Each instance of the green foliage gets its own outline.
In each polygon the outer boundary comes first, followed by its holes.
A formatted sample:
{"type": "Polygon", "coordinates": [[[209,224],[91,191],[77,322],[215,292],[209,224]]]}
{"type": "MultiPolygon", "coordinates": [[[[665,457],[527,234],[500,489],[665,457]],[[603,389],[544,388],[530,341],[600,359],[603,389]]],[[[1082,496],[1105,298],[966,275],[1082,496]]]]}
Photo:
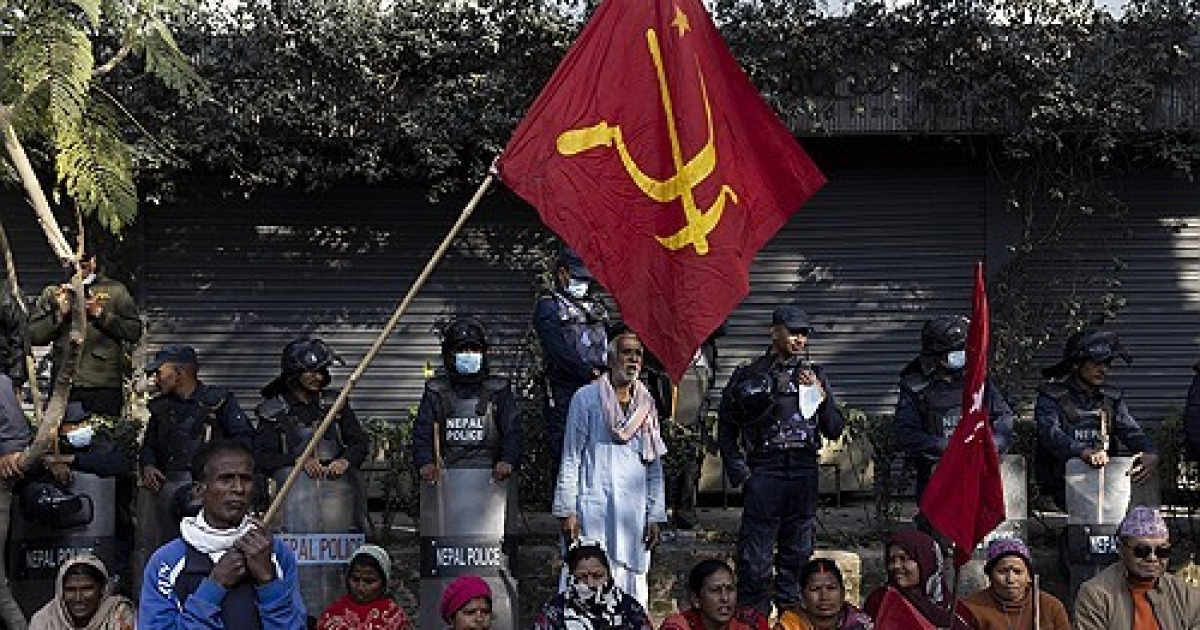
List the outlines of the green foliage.
{"type": "Polygon", "coordinates": [[[134,181],[134,165],[121,105],[116,100],[126,76],[113,73],[132,51],[144,57],[143,73],[160,79],[164,85],[185,95],[197,92],[200,82],[173,40],[163,17],[178,8],[166,0],[26,0],[0,5],[0,33],[4,34],[0,57],[0,124],[12,124],[21,143],[32,143],[34,155],[43,157],[35,166],[52,172],[60,205],[72,205],[87,214],[95,214],[101,224],[116,233],[136,216],[138,198],[134,181]],[[115,76],[123,77],[106,88],[105,83],[115,76]]]}

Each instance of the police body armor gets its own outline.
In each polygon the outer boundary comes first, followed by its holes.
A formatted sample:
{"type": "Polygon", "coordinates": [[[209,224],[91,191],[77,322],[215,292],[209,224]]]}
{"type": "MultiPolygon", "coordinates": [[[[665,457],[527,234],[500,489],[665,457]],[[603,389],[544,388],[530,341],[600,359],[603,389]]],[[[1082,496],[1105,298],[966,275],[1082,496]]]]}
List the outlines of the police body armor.
{"type": "Polygon", "coordinates": [[[771,412],[772,420],[761,436],[761,445],[766,448],[779,450],[810,449],[815,453],[818,445],[816,412],[806,418],[801,412],[795,375],[801,369],[808,368],[802,363],[795,366],[772,370],[771,376],[775,379],[775,403],[771,412]]]}
{"type": "Polygon", "coordinates": [[[488,378],[483,381],[476,396],[461,398],[455,396],[448,377],[437,377],[429,381],[428,388],[437,396],[439,409],[443,466],[457,468],[486,468],[490,470],[497,460],[500,448],[500,433],[495,421],[494,405],[490,403],[494,396],[508,387],[508,381],[500,378],[488,378]]]}
{"type": "MultiPolygon", "coordinates": [[[[306,607],[314,615],[323,610],[345,593],[345,574],[353,551],[365,542],[365,526],[357,472],[352,468],[338,479],[314,479],[301,470],[280,512],[280,539],[289,544],[297,556],[300,591],[306,607]]],[[[344,449],[339,426],[335,421],[314,450],[314,456],[325,464],[332,460],[344,449]]],[[[314,434],[316,428],[307,424],[299,424],[285,412],[279,421],[291,423],[300,442],[294,450],[301,453],[314,434]]],[[[282,487],[295,466],[288,466],[276,470],[272,476],[275,488],[282,487]]],[[[292,448],[286,442],[286,431],[280,431],[283,447],[292,448]]]]}
{"type": "Polygon", "coordinates": [[[962,417],[962,383],[947,383],[943,386],[935,387],[938,383],[928,376],[921,374],[912,374],[904,378],[904,385],[918,396],[925,433],[950,439],[962,417]]]}
{"type": "Polygon", "coordinates": [[[590,299],[584,300],[573,300],[558,293],[554,293],[559,318],[568,336],[569,341],[583,361],[589,365],[601,367],[607,364],[607,333],[606,329],[607,313],[603,305],[598,301],[590,299]]]}
{"type": "Polygon", "coordinates": [[[420,606],[418,626],[421,630],[444,630],[445,626],[438,613],[438,603],[446,586],[457,577],[468,574],[478,575],[487,581],[493,593],[494,628],[519,628],[518,615],[515,532],[517,499],[516,474],[500,484],[493,481],[492,470],[500,451],[501,437],[495,419],[494,396],[509,386],[507,379],[484,378],[476,396],[457,398],[447,377],[437,377],[426,386],[437,395],[444,467],[437,484],[421,483],[421,515],[420,606]]]}
{"type": "Polygon", "coordinates": [[[1120,400],[1120,390],[1112,387],[1102,386],[1099,390],[1103,397],[1097,409],[1080,409],[1071,395],[1069,387],[1062,383],[1050,383],[1039,388],[1040,392],[1055,400],[1064,413],[1066,424],[1062,428],[1073,440],[1083,443],[1090,448],[1108,450],[1111,445],[1112,426],[1120,400]]]}
{"type": "Polygon", "coordinates": [[[59,566],[69,557],[83,553],[94,553],[109,567],[117,566],[116,529],[116,481],[112,478],[104,478],[88,473],[74,471],[70,486],[64,489],[56,487],[52,482],[32,481],[26,492],[14,493],[7,563],[11,591],[26,617],[31,616],[54,597],[59,566]]]}
{"type": "Polygon", "coordinates": [[[197,413],[182,415],[176,413],[175,408],[166,397],[155,397],[148,405],[151,414],[163,417],[166,421],[159,423],[155,439],[157,445],[164,450],[157,466],[161,471],[189,471],[194,454],[202,444],[211,440],[218,416],[228,397],[228,391],[222,388],[200,385],[195,394],[197,413]]]}

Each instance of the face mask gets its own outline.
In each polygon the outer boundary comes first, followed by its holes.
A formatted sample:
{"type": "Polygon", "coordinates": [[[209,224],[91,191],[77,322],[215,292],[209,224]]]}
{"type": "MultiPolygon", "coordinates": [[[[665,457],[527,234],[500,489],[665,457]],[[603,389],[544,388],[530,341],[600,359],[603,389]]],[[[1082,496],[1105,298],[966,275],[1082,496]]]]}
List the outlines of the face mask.
{"type": "Polygon", "coordinates": [[[91,273],[86,277],[82,280],[82,284],[86,285],[90,285],[95,282],[96,278],[96,273],[91,273]]]}
{"type": "Polygon", "coordinates": [[[966,363],[966,355],[965,350],[955,350],[947,353],[946,358],[947,367],[953,370],[960,370],[964,368],[966,363]]]}
{"type": "Polygon", "coordinates": [[[577,579],[573,579],[571,586],[577,598],[581,601],[588,601],[595,597],[598,593],[598,591],[587,584],[585,581],[577,579]]]}
{"type": "Polygon", "coordinates": [[[573,278],[568,281],[566,289],[567,293],[576,299],[580,299],[586,296],[590,285],[589,281],[585,280],[578,280],[573,278]]]}
{"type": "Polygon", "coordinates": [[[462,352],[454,354],[455,364],[455,368],[458,373],[466,375],[475,374],[479,372],[482,366],[483,358],[483,354],[478,352],[462,352]]]}
{"type": "Polygon", "coordinates": [[[71,446],[75,448],[85,448],[89,446],[94,436],[95,430],[89,425],[83,425],[67,433],[65,436],[71,446]]]}

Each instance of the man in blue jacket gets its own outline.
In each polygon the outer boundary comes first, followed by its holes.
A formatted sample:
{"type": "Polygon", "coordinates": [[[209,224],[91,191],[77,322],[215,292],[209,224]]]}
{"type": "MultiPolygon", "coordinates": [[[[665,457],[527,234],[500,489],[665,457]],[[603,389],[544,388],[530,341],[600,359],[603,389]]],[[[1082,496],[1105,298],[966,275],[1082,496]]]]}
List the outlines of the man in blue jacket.
{"type": "Polygon", "coordinates": [[[180,526],[181,535],[158,549],[146,565],[141,590],[138,630],[233,629],[244,630],[305,630],[306,612],[297,583],[297,561],[289,546],[271,535],[265,526],[248,516],[254,493],[254,463],[252,453],[244,443],[223,438],[204,445],[195,455],[192,473],[197,482],[195,490],[202,507],[198,516],[184,518],[180,526]]]}

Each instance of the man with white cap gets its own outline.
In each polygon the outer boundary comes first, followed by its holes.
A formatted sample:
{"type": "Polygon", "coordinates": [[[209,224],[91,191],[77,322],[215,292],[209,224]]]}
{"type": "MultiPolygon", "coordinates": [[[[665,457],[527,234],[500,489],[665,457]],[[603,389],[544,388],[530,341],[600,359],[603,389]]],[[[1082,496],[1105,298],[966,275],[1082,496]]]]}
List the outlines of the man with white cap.
{"type": "Polygon", "coordinates": [[[1187,584],[1183,579],[1166,573],[1171,548],[1169,530],[1159,511],[1153,507],[1137,506],[1130,511],[1118,529],[1120,560],[1081,586],[1076,603],[1075,630],[1200,630],[1200,590],[1187,584]]]}

